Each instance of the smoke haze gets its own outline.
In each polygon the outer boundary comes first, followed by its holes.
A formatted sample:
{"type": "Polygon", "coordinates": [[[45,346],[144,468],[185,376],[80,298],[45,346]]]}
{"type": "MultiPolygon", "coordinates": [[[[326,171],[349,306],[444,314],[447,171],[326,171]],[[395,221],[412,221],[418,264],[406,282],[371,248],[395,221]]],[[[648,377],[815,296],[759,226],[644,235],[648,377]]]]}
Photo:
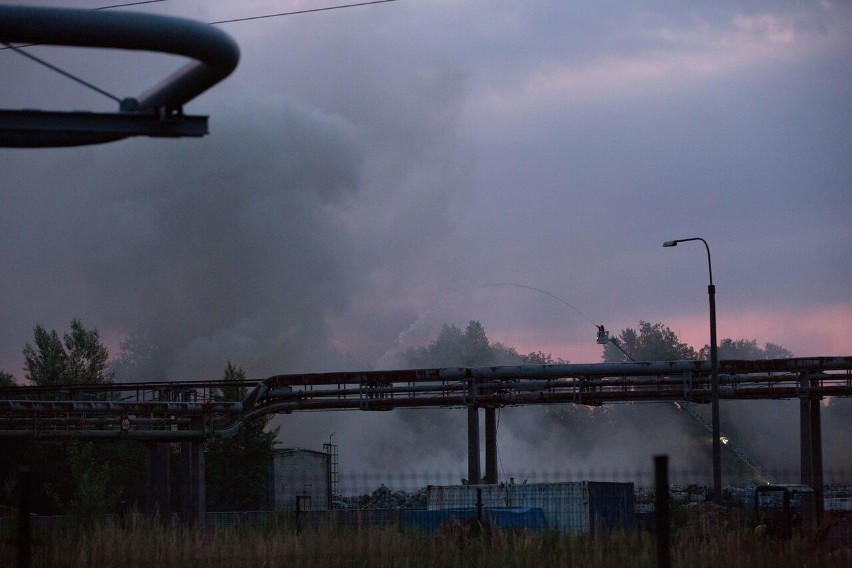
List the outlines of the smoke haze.
{"type": "MultiPolygon", "coordinates": [[[[289,372],[374,369],[393,365],[395,351],[431,342],[444,322],[462,327],[470,320],[481,320],[491,339],[526,352],[540,350],[573,362],[599,361],[592,320],[616,332],[641,320],[664,322],[697,349],[707,340],[706,259],[701,248],[661,249],[664,240],[702,235],[710,242],[718,294],[719,336],[777,342],[799,356],[852,354],[850,187],[852,60],[852,11],[842,1],[801,4],[744,3],[612,6],[541,2],[503,6],[472,0],[463,2],[402,2],[302,17],[261,20],[222,27],[240,44],[242,60],[234,75],[186,107],[189,114],[210,114],[211,135],[199,140],[134,139],[101,146],[50,150],[0,150],[0,368],[23,378],[21,351],[37,322],[62,332],[75,317],[100,330],[114,357],[128,337],[153,355],[143,364],[122,367],[122,380],[217,378],[229,359],[255,378],[289,372]],[[570,305],[536,291],[493,283],[514,283],[546,290],[570,305]]],[[[501,411],[500,452],[505,471],[650,467],[653,453],[672,453],[673,465],[709,467],[709,451],[692,424],[665,405],[619,405],[584,421],[585,408],[571,410],[568,423],[537,407],[501,411]]],[[[308,414],[278,417],[284,445],[317,448],[335,431],[343,468],[374,470],[393,468],[465,470],[465,412],[426,410],[417,412],[308,414]]],[[[795,468],[799,459],[796,403],[723,403],[723,428],[769,466],[795,468]]],[[[135,54],[111,55],[39,46],[33,52],[123,97],[141,92],[177,65],[174,59],[135,54]]],[[[1,108],[115,110],[107,103],[7,51],[0,53],[1,108]]],[[[138,7],[209,21],[281,11],[269,2],[214,3],[187,1],[138,7]]],[[[849,404],[835,400],[823,411],[826,469],[848,468],[849,404]]]]}

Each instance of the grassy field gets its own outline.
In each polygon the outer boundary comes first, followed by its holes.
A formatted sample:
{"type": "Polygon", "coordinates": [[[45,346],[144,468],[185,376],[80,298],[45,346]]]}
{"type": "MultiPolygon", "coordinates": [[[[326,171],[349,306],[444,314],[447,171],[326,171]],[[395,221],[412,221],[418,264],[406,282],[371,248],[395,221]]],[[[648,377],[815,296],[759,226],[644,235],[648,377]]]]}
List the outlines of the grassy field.
{"type": "MultiPolygon", "coordinates": [[[[496,568],[560,566],[607,567],[656,567],[656,547],[653,533],[634,531],[597,539],[538,532],[480,531],[475,527],[458,525],[433,534],[382,529],[348,530],[307,530],[297,534],[283,528],[247,529],[172,530],[144,520],[133,527],[100,526],[88,529],[43,529],[35,533],[39,543],[33,548],[33,566],[42,567],[278,567],[461,567],[496,568]]],[[[756,538],[747,528],[698,519],[683,526],[672,537],[672,566],[685,568],[794,567],[848,568],[852,563],[849,551],[826,551],[801,540],[778,542],[756,538]]],[[[15,566],[15,548],[6,544],[0,553],[0,566],[15,566]]]]}

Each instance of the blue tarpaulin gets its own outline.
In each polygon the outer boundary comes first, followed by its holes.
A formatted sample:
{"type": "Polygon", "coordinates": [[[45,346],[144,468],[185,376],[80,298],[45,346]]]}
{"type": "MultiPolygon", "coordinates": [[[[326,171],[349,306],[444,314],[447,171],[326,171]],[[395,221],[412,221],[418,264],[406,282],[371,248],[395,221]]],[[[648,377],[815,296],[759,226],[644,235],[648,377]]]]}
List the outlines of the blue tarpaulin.
{"type": "MultiPolygon", "coordinates": [[[[542,508],[520,507],[512,508],[482,508],[482,521],[501,528],[522,528],[538,530],[543,530],[548,528],[542,508]]],[[[437,531],[445,522],[453,520],[476,520],[478,513],[476,508],[459,508],[457,509],[433,510],[402,510],[402,520],[403,526],[417,528],[429,532],[437,531]]]]}

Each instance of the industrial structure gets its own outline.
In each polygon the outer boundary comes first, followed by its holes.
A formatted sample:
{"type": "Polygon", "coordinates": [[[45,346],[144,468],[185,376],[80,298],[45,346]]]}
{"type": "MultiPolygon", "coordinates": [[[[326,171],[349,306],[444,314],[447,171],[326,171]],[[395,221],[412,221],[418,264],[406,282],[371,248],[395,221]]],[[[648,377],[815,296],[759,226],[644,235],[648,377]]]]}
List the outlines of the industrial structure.
{"type": "MultiPolygon", "coordinates": [[[[710,401],[710,365],[704,361],[660,361],[647,362],[456,368],[278,375],[247,384],[252,389],[243,401],[216,401],[209,395],[224,385],[222,381],[159,382],[7,388],[0,390],[0,437],[24,440],[91,439],[130,439],[145,442],[150,447],[151,511],[160,503],[167,503],[169,442],[181,442],[188,451],[182,452],[192,485],[191,511],[200,520],[204,511],[204,442],[210,438],[233,436],[243,424],[267,414],[330,410],[388,411],[397,408],[460,408],[468,411],[469,478],[473,482],[497,483],[495,409],[506,406],[574,403],[594,406],[617,402],[684,401],[702,404],[710,401]],[[485,409],[485,476],[480,474],[479,409],[485,409]]],[[[852,357],[819,357],[748,361],[719,361],[720,398],[735,400],[776,399],[800,399],[801,482],[813,486],[822,503],[822,444],[820,400],[827,396],[852,397],[852,357]]]]}
{"type": "Polygon", "coordinates": [[[239,60],[239,48],[230,36],[211,26],[183,18],[131,12],[20,6],[0,6],[0,43],[39,64],[44,65],[72,80],[118,102],[118,113],[44,111],[27,109],[15,110],[0,110],[0,147],[58,147],[97,144],[119,140],[134,136],[163,137],[201,137],[208,133],[207,116],[188,116],[182,111],[185,104],[232,73],[239,60]],[[137,97],[119,98],[48,63],[22,49],[30,45],[50,45],[162,52],[194,59],[137,97]]]}
{"type": "Polygon", "coordinates": [[[270,477],[270,498],[273,511],[289,511],[297,508],[301,511],[321,511],[330,509],[332,500],[332,482],[331,453],[297,448],[273,450],[272,471],[270,477]]]}
{"type": "Polygon", "coordinates": [[[434,511],[477,509],[518,509],[535,508],[542,512],[546,528],[565,534],[581,534],[596,535],[608,533],[613,530],[632,528],[634,521],[634,483],[579,481],[560,483],[537,483],[481,485],[431,486],[427,487],[427,510],[434,511]]]}

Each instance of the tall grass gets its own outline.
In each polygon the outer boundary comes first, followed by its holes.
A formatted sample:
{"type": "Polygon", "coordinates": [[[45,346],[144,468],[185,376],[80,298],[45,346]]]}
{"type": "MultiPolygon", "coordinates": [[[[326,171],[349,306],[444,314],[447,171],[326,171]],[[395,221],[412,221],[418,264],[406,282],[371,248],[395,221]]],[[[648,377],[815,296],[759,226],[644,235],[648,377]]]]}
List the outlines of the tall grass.
{"type": "MultiPolygon", "coordinates": [[[[69,528],[44,529],[37,536],[39,543],[33,550],[33,566],[68,567],[195,567],[216,568],[297,566],[301,568],[324,567],[491,567],[510,568],[556,566],[612,567],[653,567],[657,564],[655,543],[652,533],[634,531],[597,538],[542,532],[492,530],[484,532],[457,525],[434,534],[379,528],[357,530],[335,529],[306,530],[297,534],[287,527],[172,530],[153,521],[143,520],[128,528],[107,524],[86,530],[69,528]]],[[[849,551],[829,551],[814,547],[802,540],[779,542],[757,539],[746,528],[693,523],[673,534],[672,565],[681,567],[768,568],[807,567],[846,568],[852,564],[849,551]]],[[[14,566],[14,548],[6,545],[0,553],[0,566],[14,566]]]]}

